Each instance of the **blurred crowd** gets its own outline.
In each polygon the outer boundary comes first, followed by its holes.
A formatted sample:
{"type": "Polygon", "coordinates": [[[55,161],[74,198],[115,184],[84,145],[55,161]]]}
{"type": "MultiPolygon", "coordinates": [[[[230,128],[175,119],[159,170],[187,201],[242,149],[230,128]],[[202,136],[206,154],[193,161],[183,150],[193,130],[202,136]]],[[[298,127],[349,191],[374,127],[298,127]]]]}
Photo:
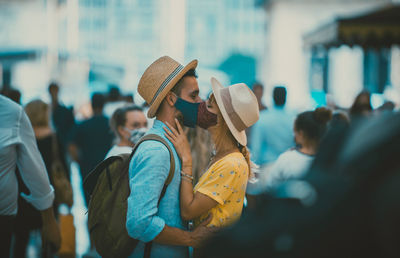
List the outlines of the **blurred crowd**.
{"type": "MultiPolygon", "coordinates": [[[[122,96],[117,86],[111,86],[108,93],[93,93],[91,100],[91,108],[79,117],[90,116],[85,119],[78,121],[72,107],[66,107],[59,97],[60,86],[52,82],[48,88],[51,102],[47,103],[40,99],[35,99],[28,102],[23,108],[32,127],[37,146],[44,163],[51,184],[55,185],[57,180],[55,173],[56,169],[61,170],[65,179],[71,181],[70,164],[75,161],[79,164],[82,180],[100,161],[109,156],[121,153],[129,153],[137,140],[145,133],[148,126],[144,108],[133,104],[132,96],[122,96]]],[[[35,237],[42,226],[42,219],[39,210],[33,205],[22,197],[23,193],[28,194],[32,191],[24,179],[26,171],[21,173],[18,168],[16,172],[18,183],[18,207],[10,250],[12,257],[26,257],[30,237],[35,237]]],[[[71,200],[61,203],[57,202],[57,196],[64,193],[58,193],[59,189],[54,186],[56,197],[53,206],[55,218],[59,218],[59,213],[71,215],[71,208],[73,204],[71,200]]],[[[21,106],[21,92],[15,89],[2,90],[1,94],[21,106]]],[[[37,253],[44,257],[53,257],[55,251],[47,250],[43,247],[37,253]]],[[[3,111],[10,111],[13,109],[5,103],[3,111]]],[[[84,194],[84,199],[88,205],[88,196],[84,194]]],[[[30,128],[25,128],[26,134],[30,128]]]]}
{"type": "MultiPolygon", "coordinates": [[[[398,219],[394,214],[386,218],[386,212],[399,213],[398,199],[400,163],[396,157],[399,151],[400,122],[395,103],[388,101],[378,108],[372,109],[370,92],[364,91],[357,96],[349,109],[332,106],[319,107],[301,112],[286,107],[287,91],[281,84],[273,89],[273,105],[267,106],[263,103],[264,89],[263,84],[255,83],[251,88],[257,98],[260,114],[259,121],[246,130],[251,159],[255,167],[253,176],[247,185],[245,207],[242,218],[236,225],[220,232],[206,244],[199,256],[206,257],[372,257],[399,257],[399,247],[393,242],[399,232],[398,219]],[[332,242],[336,242],[337,249],[333,250],[332,242]]],[[[73,108],[65,106],[62,101],[62,86],[52,82],[47,89],[51,100],[49,104],[41,99],[30,100],[23,108],[31,124],[38,149],[43,160],[51,184],[58,184],[54,167],[57,163],[66,179],[71,180],[70,170],[71,162],[78,162],[82,180],[104,159],[123,153],[130,153],[136,142],[152,127],[153,119],[147,119],[148,105],[135,105],[132,96],[122,96],[117,86],[111,85],[108,92],[96,92],[92,94],[90,111],[83,120],[78,120],[76,112],[73,108]]],[[[33,190],[25,182],[26,172],[17,170],[18,186],[18,210],[10,244],[10,257],[25,257],[30,236],[43,229],[42,217],[36,206],[22,197],[33,190]]],[[[196,183],[208,167],[213,148],[209,133],[196,127],[184,129],[189,140],[193,161],[193,179],[196,183]]],[[[55,187],[56,200],[52,205],[56,219],[71,213],[72,201],[57,199],[60,187],[55,187]]],[[[0,93],[20,105],[21,93],[15,89],[5,89],[0,93]]],[[[55,251],[42,245],[41,255],[52,258],[55,251]]],[[[65,251],[65,257],[74,257],[76,253],[65,251]]],[[[90,198],[86,192],[84,198],[87,206],[90,198]]]]}

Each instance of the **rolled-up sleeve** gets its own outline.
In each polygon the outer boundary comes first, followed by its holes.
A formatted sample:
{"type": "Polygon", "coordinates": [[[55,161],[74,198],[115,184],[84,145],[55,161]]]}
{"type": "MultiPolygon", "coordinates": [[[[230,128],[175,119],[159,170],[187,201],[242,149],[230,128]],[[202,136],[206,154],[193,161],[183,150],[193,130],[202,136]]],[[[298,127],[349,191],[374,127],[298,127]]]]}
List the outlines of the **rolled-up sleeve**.
{"type": "Polygon", "coordinates": [[[19,139],[17,147],[17,164],[23,181],[29,189],[30,193],[29,195],[22,194],[22,196],[38,210],[44,210],[52,206],[54,198],[54,189],[50,184],[48,174],[47,174],[45,165],[37,146],[33,130],[28,118],[23,109],[20,114],[18,134],[19,139]]]}
{"type": "Polygon", "coordinates": [[[140,145],[131,161],[129,170],[131,194],[128,198],[127,220],[126,225],[128,233],[130,236],[141,241],[146,242],[152,241],[163,229],[165,225],[165,221],[161,217],[157,216],[158,208],[158,201],[164,184],[169,172],[170,164],[170,160],[168,149],[162,143],[154,141],[147,141],[140,145]]]}

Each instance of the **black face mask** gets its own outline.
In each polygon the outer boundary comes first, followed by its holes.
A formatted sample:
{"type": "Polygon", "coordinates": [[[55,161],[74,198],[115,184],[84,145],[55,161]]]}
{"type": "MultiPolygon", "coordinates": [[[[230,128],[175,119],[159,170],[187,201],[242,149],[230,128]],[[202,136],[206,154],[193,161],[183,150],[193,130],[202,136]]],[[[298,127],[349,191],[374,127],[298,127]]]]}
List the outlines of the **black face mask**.
{"type": "Polygon", "coordinates": [[[197,120],[198,112],[198,108],[200,104],[201,103],[192,103],[184,100],[178,97],[177,96],[177,100],[174,105],[182,114],[183,116],[183,125],[189,127],[194,128],[196,124],[197,120]]]}
{"type": "Polygon", "coordinates": [[[208,128],[217,124],[217,115],[209,111],[208,110],[205,101],[204,101],[200,103],[198,107],[197,124],[200,127],[204,129],[208,129],[208,128]]]}

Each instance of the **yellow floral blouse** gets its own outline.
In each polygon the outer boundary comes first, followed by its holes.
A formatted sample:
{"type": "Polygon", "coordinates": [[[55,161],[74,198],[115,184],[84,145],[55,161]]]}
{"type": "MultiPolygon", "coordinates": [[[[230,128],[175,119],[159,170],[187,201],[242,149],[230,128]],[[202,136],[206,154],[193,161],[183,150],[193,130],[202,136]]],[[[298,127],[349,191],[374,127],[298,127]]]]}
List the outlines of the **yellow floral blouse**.
{"type": "Polygon", "coordinates": [[[248,165],[243,155],[239,152],[235,152],[227,155],[213,164],[200,178],[194,189],[194,193],[199,192],[206,195],[219,203],[207,213],[194,220],[196,226],[203,221],[210,213],[214,216],[209,226],[223,227],[231,224],[240,218],[242,211],[248,178],[249,170],[248,165]]]}

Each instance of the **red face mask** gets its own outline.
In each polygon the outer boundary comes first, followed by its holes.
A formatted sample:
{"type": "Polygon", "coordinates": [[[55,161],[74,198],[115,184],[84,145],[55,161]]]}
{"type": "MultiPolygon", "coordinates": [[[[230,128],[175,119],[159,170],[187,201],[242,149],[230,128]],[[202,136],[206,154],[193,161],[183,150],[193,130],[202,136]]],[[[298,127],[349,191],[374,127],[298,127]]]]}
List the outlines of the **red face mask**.
{"type": "Polygon", "coordinates": [[[208,110],[206,106],[206,102],[204,101],[199,104],[198,109],[197,122],[196,124],[200,127],[204,129],[208,129],[208,128],[217,124],[217,115],[208,111],[208,110]]]}

